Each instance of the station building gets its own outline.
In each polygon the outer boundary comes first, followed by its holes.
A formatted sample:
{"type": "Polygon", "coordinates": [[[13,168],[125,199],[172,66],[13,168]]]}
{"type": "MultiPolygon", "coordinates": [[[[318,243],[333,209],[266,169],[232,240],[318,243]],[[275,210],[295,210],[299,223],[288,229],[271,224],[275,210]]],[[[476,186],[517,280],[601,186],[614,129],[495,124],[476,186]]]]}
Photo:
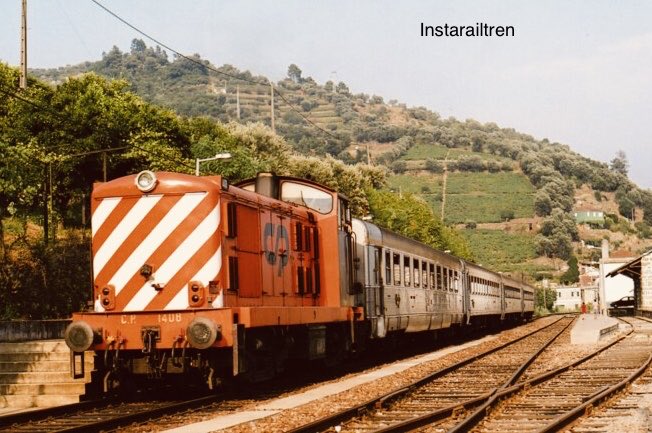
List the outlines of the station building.
{"type": "Polygon", "coordinates": [[[605,277],[617,277],[617,276],[629,278],[632,282],[633,286],[633,295],[635,299],[635,314],[646,317],[652,317],[652,249],[643,254],[607,273],[605,277]]]}

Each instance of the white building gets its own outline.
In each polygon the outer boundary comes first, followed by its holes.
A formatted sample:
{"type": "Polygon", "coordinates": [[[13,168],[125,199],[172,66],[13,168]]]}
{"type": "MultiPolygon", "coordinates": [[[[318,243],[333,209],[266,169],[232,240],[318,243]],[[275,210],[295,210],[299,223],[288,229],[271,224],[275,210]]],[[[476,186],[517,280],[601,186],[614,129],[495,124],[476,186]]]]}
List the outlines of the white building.
{"type": "Polygon", "coordinates": [[[556,310],[561,312],[566,311],[579,311],[581,307],[582,302],[581,289],[576,286],[558,286],[556,289],[557,293],[557,297],[555,301],[554,306],[556,310]]]}

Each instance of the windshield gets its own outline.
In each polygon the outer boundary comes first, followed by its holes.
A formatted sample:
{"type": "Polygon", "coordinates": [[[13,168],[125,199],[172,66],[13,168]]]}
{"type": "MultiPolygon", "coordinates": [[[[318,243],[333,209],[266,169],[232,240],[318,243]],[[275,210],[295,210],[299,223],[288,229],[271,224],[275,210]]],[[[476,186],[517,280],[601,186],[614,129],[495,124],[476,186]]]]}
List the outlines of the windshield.
{"type": "Polygon", "coordinates": [[[323,214],[326,214],[331,212],[333,208],[333,199],[331,194],[317,188],[303,184],[287,181],[289,182],[283,182],[281,188],[281,200],[304,206],[323,214]]]}

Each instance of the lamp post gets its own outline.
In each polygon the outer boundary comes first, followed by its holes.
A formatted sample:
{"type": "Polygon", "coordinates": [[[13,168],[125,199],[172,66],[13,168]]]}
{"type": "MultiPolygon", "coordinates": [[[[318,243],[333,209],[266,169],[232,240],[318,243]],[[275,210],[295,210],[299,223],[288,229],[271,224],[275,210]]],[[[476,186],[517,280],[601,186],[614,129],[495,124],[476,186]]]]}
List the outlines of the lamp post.
{"type": "Polygon", "coordinates": [[[199,158],[196,159],[195,170],[195,175],[199,177],[200,171],[200,163],[210,161],[222,159],[229,159],[231,158],[231,154],[227,152],[228,153],[219,153],[212,157],[206,158],[201,159],[199,158]]]}

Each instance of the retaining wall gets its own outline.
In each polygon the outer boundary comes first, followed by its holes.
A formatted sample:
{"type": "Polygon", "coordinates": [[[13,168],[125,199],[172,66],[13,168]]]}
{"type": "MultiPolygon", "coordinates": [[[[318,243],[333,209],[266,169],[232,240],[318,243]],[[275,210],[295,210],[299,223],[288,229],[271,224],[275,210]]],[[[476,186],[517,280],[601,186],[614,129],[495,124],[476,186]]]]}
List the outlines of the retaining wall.
{"type": "Polygon", "coordinates": [[[63,339],[65,328],[72,321],[69,319],[61,319],[59,320],[27,320],[5,321],[0,321],[0,342],[15,342],[39,340],[58,339],[63,339]]]}

